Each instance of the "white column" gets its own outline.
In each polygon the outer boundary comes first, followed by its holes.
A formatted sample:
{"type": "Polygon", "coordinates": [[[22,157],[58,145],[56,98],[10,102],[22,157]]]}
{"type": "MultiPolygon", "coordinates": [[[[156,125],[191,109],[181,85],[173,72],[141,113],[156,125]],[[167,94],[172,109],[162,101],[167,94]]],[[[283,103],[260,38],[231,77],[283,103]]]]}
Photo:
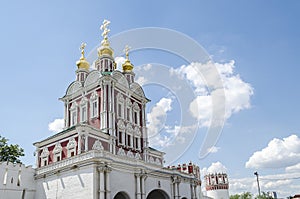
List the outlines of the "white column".
{"type": "Polygon", "coordinates": [[[68,120],[69,116],[68,103],[69,102],[65,102],[65,112],[64,123],[64,127],[67,128],[69,124],[68,125],[69,118],[68,120]]]}
{"type": "Polygon", "coordinates": [[[102,168],[97,169],[99,170],[99,174],[100,178],[99,179],[100,183],[99,188],[99,199],[105,199],[105,189],[104,185],[105,187],[104,179],[105,181],[104,176],[104,169],[102,168]]]}
{"type": "Polygon", "coordinates": [[[106,184],[105,182],[106,188],[106,198],[108,199],[112,198],[110,196],[111,193],[110,188],[110,174],[111,170],[112,169],[108,168],[106,170],[106,184]]]}
{"type": "Polygon", "coordinates": [[[81,154],[81,148],[82,144],[81,141],[82,143],[81,136],[82,136],[79,132],[78,135],[78,152],[76,153],[81,154]]]}
{"type": "Polygon", "coordinates": [[[85,136],[85,144],[84,142],[85,148],[85,152],[89,151],[88,150],[88,135],[87,134],[83,136],[85,136]]]}
{"type": "Polygon", "coordinates": [[[147,176],[145,175],[143,175],[141,179],[141,199],[146,199],[145,186],[145,181],[147,176]]]}
{"type": "Polygon", "coordinates": [[[141,180],[140,182],[141,177],[140,174],[136,174],[136,197],[137,199],[141,199],[142,195],[141,197],[141,180]]]}

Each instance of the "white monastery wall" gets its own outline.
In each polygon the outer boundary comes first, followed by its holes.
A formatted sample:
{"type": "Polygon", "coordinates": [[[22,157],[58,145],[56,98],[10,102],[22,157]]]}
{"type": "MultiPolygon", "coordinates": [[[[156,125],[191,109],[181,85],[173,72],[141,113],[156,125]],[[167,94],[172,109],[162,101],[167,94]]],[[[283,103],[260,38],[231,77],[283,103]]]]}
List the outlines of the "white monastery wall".
{"type": "Polygon", "coordinates": [[[36,199],[41,199],[72,198],[81,198],[90,199],[94,198],[94,186],[93,188],[94,182],[93,167],[81,168],[72,169],[68,171],[55,174],[57,175],[48,176],[45,179],[43,178],[37,180],[37,188],[36,199]]]}
{"type": "Polygon", "coordinates": [[[207,196],[211,198],[218,199],[229,199],[229,194],[228,189],[220,189],[218,190],[211,190],[207,191],[207,196]]]}
{"type": "Polygon", "coordinates": [[[112,198],[119,192],[124,192],[130,196],[130,198],[136,197],[135,196],[135,177],[133,171],[132,173],[128,171],[112,170],[110,173],[111,184],[110,189],[111,187],[111,198],[112,198]]]}
{"type": "Polygon", "coordinates": [[[0,199],[34,199],[35,191],[35,184],[34,177],[35,171],[31,166],[25,167],[25,165],[21,164],[15,164],[8,162],[0,162],[0,199]]]}

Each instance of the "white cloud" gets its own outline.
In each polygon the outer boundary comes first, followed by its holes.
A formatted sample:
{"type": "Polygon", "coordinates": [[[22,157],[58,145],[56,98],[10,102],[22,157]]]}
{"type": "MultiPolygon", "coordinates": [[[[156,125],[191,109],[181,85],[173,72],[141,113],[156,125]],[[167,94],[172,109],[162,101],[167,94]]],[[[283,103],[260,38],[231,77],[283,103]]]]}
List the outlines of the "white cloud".
{"type": "MultiPolygon", "coordinates": [[[[280,198],[282,197],[286,197],[293,194],[297,193],[300,188],[300,186],[296,179],[293,178],[298,177],[300,177],[300,173],[295,173],[291,174],[287,173],[280,173],[282,174],[270,175],[260,175],[259,178],[260,185],[261,191],[267,192],[268,191],[276,191],[280,198]]],[[[229,178],[229,188],[230,194],[240,194],[244,192],[248,192],[248,191],[254,194],[255,195],[257,195],[257,186],[256,177],[253,175],[252,177],[242,178],[230,178],[230,175],[229,178]]]]}
{"type": "Polygon", "coordinates": [[[219,151],[220,147],[212,146],[214,147],[209,148],[207,151],[210,153],[217,153],[219,151]]]}
{"type": "Polygon", "coordinates": [[[136,82],[141,86],[143,86],[147,81],[147,79],[145,78],[146,77],[140,76],[137,78],[138,79],[134,81],[136,82]]]}
{"type": "Polygon", "coordinates": [[[225,114],[224,119],[228,119],[232,114],[251,107],[250,102],[250,98],[253,94],[253,89],[251,85],[242,80],[240,76],[234,73],[234,61],[231,61],[227,63],[215,63],[209,62],[205,64],[197,63],[192,63],[186,66],[184,65],[177,69],[170,69],[170,73],[179,75],[181,78],[185,78],[190,81],[194,88],[195,92],[197,96],[190,104],[190,110],[192,115],[200,121],[200,126],[208,127],[211,124],[212,110],[215,109],[215,113],[221,115],[223,111],[222,106],[219,105],[224,102],[222,92],[224,92],[225,96],[225,114]],[[224,85],[220,85],[219,76],[221,77],[222,83],[224,85]],[[213,105],[212,101],[212,96],[215,101],[213,105]],[[217,72],[213,69],[217,68],[217,72]],[[203,77],[205,74],[205,82],[203,77]]]}
{"type": "Polygon", "coordinates": [[[300,163],[297,164],[292,166],[286,167],[286,170],[285,168],[286,172],[300,172],[300,163]]]}
{"type": "Polygon", "coordinates": [[[64,119],[55,119],[54,121],[48,124],[48,130],[54,133],[56,133],[62,131],[64,126],[64,119]]]}
{"type": "Polygon", "coordinates": [[[122,71],[122,65],[125,61],[126,59],[123,57],[117,57],[116,56],[115,61],[117,65],[117,70],[122,71]]]}
{"type": "Polygon", "coordinates": [[[165,121],[167,116],[167,112],[171,111],[172,109],[172,105],[171,107],[172,101],[172,99],[170,98],[161,98],[159,102],[157,102],[151,110],[150,113],[147,113],[147,121],[148,131],[148,135],[150,138],[160,133],[160,132],[164,127],[165,121]]]}
{"type": "Polygon", "coordinates": [[[300,138],[296,135],[291,135],[291,136],[281,139],[275,138],[269,142],[267,147],[266,147],[260,151],[255,152],[249,159],[246,163],[246,168],[283,168],[288,167],[287,170],[292,170],[298,167],[296,166],[300,161],[300,138]]]}
{"type": "Polygon", "coordinates": [[[210,173],[227,173],[227,169],[222,163],[218,161],[219,162],[215,162],[211,164],[208,168],[206,167],[202,168],[201,171],[201,175],[203,175],[203,176],[210,173]]]}

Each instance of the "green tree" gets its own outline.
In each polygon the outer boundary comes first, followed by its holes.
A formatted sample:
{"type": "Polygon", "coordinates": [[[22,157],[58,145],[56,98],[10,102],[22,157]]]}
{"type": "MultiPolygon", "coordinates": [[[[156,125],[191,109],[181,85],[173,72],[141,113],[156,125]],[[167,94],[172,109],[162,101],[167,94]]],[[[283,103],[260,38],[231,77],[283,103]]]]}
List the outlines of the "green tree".
{"type": "Polygon", "coordinates": [[[8,143],[8,139],[5,138],[0,135],[0,162],[4,161],[8,161],[14,163],[21,163],[20,159],[19,158],[23,156],[24,156],[24,150],[17,144],[14,145],[12,144],[9,145],[8,143]]]}
{"type": "Polygon", "coordinates": [[[259,196],[256,196],[255,199],[273,199],[273,197],[269,196],[264,192],[261,192],[263,193],[259,196]]]}
{"type": "Polygon", "coordinates": [[[231,194],[230,199],[252,199],[252,194],[249,192],[243,192],[245,193],[232,195],[231,194]]]}

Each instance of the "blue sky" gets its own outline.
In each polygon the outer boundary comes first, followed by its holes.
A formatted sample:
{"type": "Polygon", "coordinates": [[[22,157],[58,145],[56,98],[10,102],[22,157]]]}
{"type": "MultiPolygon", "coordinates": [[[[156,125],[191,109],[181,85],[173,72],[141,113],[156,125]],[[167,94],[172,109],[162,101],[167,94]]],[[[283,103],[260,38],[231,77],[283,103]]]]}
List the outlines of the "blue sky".
{"type": "MultiPolygon", "coordinates": [[[[87,43],[87,51],[92,50],[101,40],[99,28],[103,19],[108,19],[112,22],[110,27],[112,35],[134,28],[153,27],[169,28],[183,33],[198,42],[218,64],[227,64],[234,60],[234,76],[253,87],[253,94],[250,99],[250,106],[232,114],[227,120],[216,146],[218,150],[203,159],[198,159],[197,155],[206,128],[198,130],[201,135],[182,158],[181,161],[193,160],[203,169],[210,167],[212,163],[219,161],[225,166],[233,183],[232,192],[248,191],[241,185],[249,183],[252,187],[254,178],[253,171],[257,170],[262,175],[274,179],[274,174],[285,180],[272,185],[265,179],[263,190],[268,191],[281,191],[281,195],[292,194],[299,190],[300,180],[286,179],[287,171],[294,171],[293,176],[300,176],[300,167],[294,166],[300,162],[300,149],[296,147],[293,159],[297,161],[285,166],[275,159],[272,170],[262,163],[247,169],[245,164],[254,153],[267,147],[269,143],[277,149],[286,145],[277,140],[271,142],[275,138],[282,140],[294,134],[291,142],[299,143],[299,131],[300,94],[298,86],[300,40],[299,1],[214,1],[169,2],[155,1],[113,1],[87,1],[28,1],[24,2],[12,1],[3,2],[0,15],[1,29],[0,33],[1,43],[0,53],[2,62],[0,84],[1,95],[0,134],[10,139],[11,143],[17,143],[25,149],[26,157],[22,160],[27,164],[34,164],[32,143],[53,134],[48,130],[48,124],[57,118],[63,118],[63,104],[57,99],[63,96],[67,86],[75,79],[76,62],[80,55],[78,48],[83,41],[87,43]],[[280,183],[290,186],[285,193],[280,183]],[[289,165],[295,167],[288,169],[289,165]]],[[[186,63],[178,58],[163,52],[147,50],[132,53],[132,62],[136,65],[148,63],[160,63],[177,68],[186,63]]],[[[169,98],[171,93],[153,94],[154,87],[148,87],[146,91],[147,97],[152,99],[148,111],[156,105],[162,97],[169,98]]],[[[167,125],[176,125],[176,119],[168,116],[167,125]]],[[[278,153],[288,156],[291,151],[279,151],[278,153]]],[[[282,162],[291,161],[283,157],[282,162]]],[[[263,155],[269,154],[266,148],[263,155]]],[[[248,188],[255,193],[255,188],[248,188]]]]}

